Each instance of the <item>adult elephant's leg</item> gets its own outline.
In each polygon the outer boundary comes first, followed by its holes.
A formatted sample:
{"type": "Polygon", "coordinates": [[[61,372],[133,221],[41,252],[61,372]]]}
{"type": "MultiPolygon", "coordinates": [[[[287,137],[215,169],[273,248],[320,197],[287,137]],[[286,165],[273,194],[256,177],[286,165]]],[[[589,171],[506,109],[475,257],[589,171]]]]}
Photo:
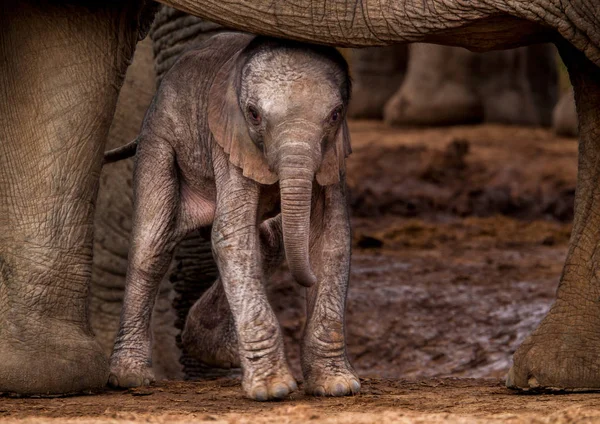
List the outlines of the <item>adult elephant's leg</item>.
{"type": "Polygon", "coordinates": [[[600,389],[600,266],[600,258],[598,252],[600,248],[600,69],[566,43],[559,48],[563,59],[567,65],[574,88],[580,128],[578,179],[575,203],[575,214],[569,250],[554,304],[539,326],[525,341],[515,353],[513,366],[509,373],[507,384],[511,388],[530,389],[540,388],[557,389],[600,389]]]}
{"type": "Polygon", "coordinates": [[[504,124],[541,125],[527,75],[527,48],[523,48],[484,53],[479,56],[480,65],[474,75],[478,82],[478,89],[484,109],[484,121],[504,124]]]}
{"type": "Polygon", "coordinates": [[[481,102],[476,90],[472,75],[477,65],[476,55],[466,50],[461,48],[422,44],[413,44],[410,49],[408,69],[401,87],[389,100],[385,106],[384,113],[384,118],[387,123],[394,125],[446,125],[481,121],[483,117],[483,110],[481,102]]]}
{"type": "Polygon", "coordinates": [[[4,2],[0,8],[0,85],[3,89],[0,104],[0,392],[15,392],[23,394],[47,394],[77,392],[104,386],[108,376],[107,359],[95,339],[89,324],[87,303],[91,270],[93,214],[104,145],[124,73],[137,41],[141,13],[138,5],[96,7],[61,6],[53,3],[4,2]]]}
{"type": "Polygon", "coordinates": [[[408,45],[395,45],[387,47],[375,47],[350,50],[349,56],[350,68],[353,81],[352,98],[348,113],[349,117],[357,119],[382,119],[384,105],[400,86],[406,71],[408,55],[408,45]]]}

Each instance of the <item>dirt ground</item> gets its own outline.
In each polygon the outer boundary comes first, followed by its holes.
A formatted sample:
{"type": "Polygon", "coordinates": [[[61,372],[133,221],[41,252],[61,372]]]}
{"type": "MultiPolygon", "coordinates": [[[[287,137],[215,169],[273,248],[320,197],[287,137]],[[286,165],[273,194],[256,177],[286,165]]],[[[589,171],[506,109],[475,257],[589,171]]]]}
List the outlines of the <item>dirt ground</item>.
{"type": "MultiPolygon", "coordinates": [[[[0,398],[0,422],[128,422],[173,423],[198,422],[267,423],[325,422],[330,423],[431,422],[504,422],[525,423],[600,422],[600,394],[521,395],[504,388],[502,380],[509,368],[512,353],[550,307],[565,257],[573,212],[577,140],[557,138],[548,130],[486,125],[482,126],[403,130],[393,129],[376,122],[352,122],[353,154],[348,161],[348,177],[353,215],[354,245],[347,323],[348,349],[351,360],[362,379],[363,390],[359,396],[337,399],[316,399],[297,394],[282,402],[258,403],[244,399],[237,377],[195,382],[163,382],[152,388],[75,397],[47,399],[0,398]]],[[[286,346],[292,368],[299,379],[298,346],[303,324],[303,291],[281,270],[268,290],[286,337],[286,346]]]]}

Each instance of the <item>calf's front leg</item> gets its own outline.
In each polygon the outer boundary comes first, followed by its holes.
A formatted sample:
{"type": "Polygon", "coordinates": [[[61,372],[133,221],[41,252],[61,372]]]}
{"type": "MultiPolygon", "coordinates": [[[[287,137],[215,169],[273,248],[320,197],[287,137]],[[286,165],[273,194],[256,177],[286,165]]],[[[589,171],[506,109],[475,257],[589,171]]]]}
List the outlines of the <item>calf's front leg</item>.
{"type": "Polygon", "coordinates": [[[257,400],[281,399],[297,388],[296,383],[287,365],[281,331],[275,315],[268,302],[263,282],[262,259],[257,215],[260,191],[257,184],[244,178],[239,169],[233,168],[224,181],[218,181],[217,207],[212,231],[213,249],[225,293],[233,316],[238,342],[238,351],[243,373],[242,385],[248,397],[257,400]]]}
{"type": "Polygon", "coordinates": [[[347,357],[345,337],[345,306],[349,276],[351,247],[351,234],[345,194],[345,184],[343,181],[336,185],[323,188],[321,196],[322,202],[318,202],[311,218],[312,225],[311,232],[316,238],[311,249],[311,262],[317,277],[317,284],[307,290],[307,322],[302,343],[302,366],[306,393],[320,396],[341,396],[355,394],[360,390],[360,382],[347,357]]]}

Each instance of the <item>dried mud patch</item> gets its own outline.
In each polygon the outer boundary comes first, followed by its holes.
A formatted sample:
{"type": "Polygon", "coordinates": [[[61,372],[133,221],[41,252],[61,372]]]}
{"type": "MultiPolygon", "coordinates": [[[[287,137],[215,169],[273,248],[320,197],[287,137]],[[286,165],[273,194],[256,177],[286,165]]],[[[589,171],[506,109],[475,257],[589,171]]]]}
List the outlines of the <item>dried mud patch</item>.
{"type": "Polygon", "coordinates": [[[348,180],[353,211],[356,216],[372,217],[389,214],[408,217],[426,217],[442,213],[460,216],[488,216],[499,214],[522,219],[552,218],[565,222],[572,220],[576,172],[576,141],[569,139],[559,139],[547,130],[489,125],[442,129],[408,130],[401,131],[385,127],[378,123],[358,122],[351,125],[353,152],[348,161],[348,180]]]}

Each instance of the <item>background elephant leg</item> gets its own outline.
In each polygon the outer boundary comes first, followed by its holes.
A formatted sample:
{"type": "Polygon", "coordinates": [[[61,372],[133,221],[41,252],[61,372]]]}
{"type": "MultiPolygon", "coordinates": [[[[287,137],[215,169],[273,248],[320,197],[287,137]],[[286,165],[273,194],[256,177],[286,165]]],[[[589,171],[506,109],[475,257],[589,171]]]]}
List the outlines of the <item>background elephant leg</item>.
{"type": "Polygon", "coordinates": [[[480,68],[476,75],[478,82],[479,91],[484,107],[484,120],[488,122],[523,125],[544,126],[550,126],[552,110],[557,100],[558,90],[558,80],[553,46],[547,44],[514,49],[484,53],[479,56],[480,68]]]}
{"type": "Polygon", "coordinates": [[[600,389],[600,305],[600,280],[598,251],[600,246],[600,69],[564,41],[559,47],[563,59],[567,65],[574,89],[580,125],[580,137],[578,175],[575,204],[575,214],[569,250],[554,305],[535,331],[528,337],[514,354],[514,364],[509,373],[507,385],[514,388],[533,389],[537,388],[583,390],[588,389],[600,389]]]}
{"type": "Polygon", "coordinates": [[[472,74],[477,64],[476,55],[462,48],[423,44],[414,44],[410,46],[408,68],[403,82],[400,88],[389,100],[385,106],[384,113],[384,118],[387,123],[394,125],[445,125],[476,122],[482,121],[483,116],[483,109],[479,97],[476,92],[472,74]]]}
{"type": "Polygon", "coordinates": [[[307,288],[307,321],[302,342],[302,350],[301,359],[306,393],[321,396],[340,396],[358,393],[360,386],[358,378],[347,358],[345,334],[345,307],[350,268],[351,238],[347,201],[344,192],[345,182],[326,187],[322,190],[324,201],[322,207],[324,211],[317,210],[315,215],[322,217],[312,230],[317,240],[311,250],[311,260],[318,280],[314,287],[307,288]]]}
{"type": "Polygon", "coordinates": [[[15,392],[23,394],[50,394],[75,392],[103,387],[109,374],[105,355],[94,337],[89,324],[87,307],[92,257],[93,214],[105,140],[115,108],[120,85],[138,37],[141,11],[137,4],[99,6],[91,9],[74,5],[62,6],[52,3],[4,2],[0,8],[0,52],[0,84],[3,93],[0,109],[0,392],[15,392]]]}
{"type": "Polygon", "coordinates": [[[571,137],[577,136],[579,132],[578,125],[578,119],[575,105],[574,94],[572,90],[569,90],[563,93],[555,107],[553,112],[552,123],[553,129],[557,135],[571,137]]]}
{"type": "Polygon", "coordinates": [[[156,15],[150,31],[150,36],[153,42],[153,46],[155,58],[155,69],[157,77],[157,81],[159,84],[163,76],[173,65],[184,51],[188,49],[192,46],[198,44],[216,34],[225,31],[234,31],[210,21],[205,20],[170,7],[162,6],[156,15]]]}
{"type": "Polygon", "coordinates": [[[352,98],[348,113],[349,118],[360,119],[382,119],[384,105],[400,86],[406,71],[408,55],[408,45],[396,45],[385,47],[376,47],[348,50],[352,79],[352,98]]]}
{"type": "MultiPolygon", "coordinates": [[[[185,351],[202,363],[222,368],[239,367],[238,341],[235,329],[235,325],[221,280],[217,279],[212,286],[191,308],[185,324],[185,329],[182,335],[185,351]]],[[[266,282],[284,259],[284,250],[282,242],[281,223],[281,215],[267,220],[261,224],[260,231],[263,271],[263,277],[266,282]]]]}
{"type": "Polygon", "coordinates": [[[526,51],[527,68],[526,72],[540,124],[545,127],[550,127],[552,124],[552,114],[555,106],[559,99],[559,76],[557,66],[557,51],[555,46],[549,42],[544,44],[536,44],[525,47],[526,51]]]}

